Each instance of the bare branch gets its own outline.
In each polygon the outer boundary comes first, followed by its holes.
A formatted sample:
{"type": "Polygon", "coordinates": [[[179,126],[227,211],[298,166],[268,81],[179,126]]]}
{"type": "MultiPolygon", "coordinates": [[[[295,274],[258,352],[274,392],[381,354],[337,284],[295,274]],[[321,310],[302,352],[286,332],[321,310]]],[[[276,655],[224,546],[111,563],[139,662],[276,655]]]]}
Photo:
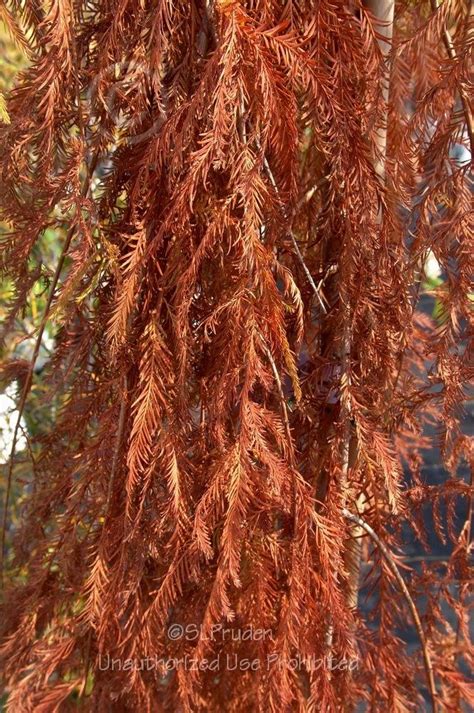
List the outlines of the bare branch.
{"type": "Polygon", "coordinates": [[[356,525],[367,533],[377,546],[385,559],[401,590],[412,614],[413,621],[417,630],[422,649],[429,691],[431,698],[431,705],[433,713],[436,713],[438,709],[437,702],[437,694],[432,663],[426,639],[420,617],[414,601],[393,557],[385,544],[369,524],[358,515],[353,514],[345,508],[341,511],[344,517],[356,525]]]}

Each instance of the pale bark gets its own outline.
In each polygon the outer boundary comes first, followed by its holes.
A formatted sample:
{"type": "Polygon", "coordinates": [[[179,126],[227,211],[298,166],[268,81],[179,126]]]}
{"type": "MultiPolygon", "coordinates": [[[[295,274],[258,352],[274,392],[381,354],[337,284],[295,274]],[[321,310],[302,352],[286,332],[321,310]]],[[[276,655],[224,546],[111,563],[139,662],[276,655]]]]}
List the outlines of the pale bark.
{"type": "MultiPolygon", "coordinates": [[[[380,36],[379,45],[387,65],[385,71],[382,87],[383,98],[386,106],[382,123],[378,128],[375,143],[376,154],[374,158],[375,169],[381,181],[385,181],[385,167],[387,136],[387,106],[389,95],[389,71],[388,62],[393,32],[394,0],[366,0],[364,4],[377,20],[377,31],[380,36]]],[[[347,605],[353,609],[357,608],[362,554],[362,547],[364,530],[355,522],[350,532],[350,538],[345,555],[345,564],[349,575],[346,596],[347,605]]],[[[352,427],[346,437],[346,442],[343,447],[343,475],[346,481],[350,470],[354,465],[357,455],[357,439],[352,427]]],[[[365,495],[361,494],[356,503],[357,512],[361,514],[365,511],[366,500],[365,495]]],[[[345,337],[345,351],[350,352],[350,335],[345,337]]],[[[383,215],[379,213],[379,221],[383,221],[383,215]]]]}

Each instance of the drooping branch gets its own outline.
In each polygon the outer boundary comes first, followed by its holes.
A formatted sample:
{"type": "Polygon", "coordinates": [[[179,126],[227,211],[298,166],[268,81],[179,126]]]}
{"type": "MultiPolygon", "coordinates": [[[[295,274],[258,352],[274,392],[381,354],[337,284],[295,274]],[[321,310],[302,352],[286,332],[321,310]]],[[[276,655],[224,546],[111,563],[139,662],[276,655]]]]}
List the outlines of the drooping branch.
{"type": "MultiPolygon", "coordinates": [[[[466,123],[466,127],[469,138],[471,161],[474,156],[474,120],[469,98],[466,94],[464,87],[458,83],[458,88],[466,123]]],[[[449,58],[454,62],[458,59],[455,47],[448,27],[444,23],[442,31],[442,38],[449,58]]],[[[436,13],[444,0],[430,0],[432,11],[436,13]]],[[[471,2],[469,14],[472,18],[473,6],[471,2]]],[[[469,18],[467,22],[469,23],[469,18]]]]}
{"type": "Polygon", "coordinates": [[[433,713],[437,713],[438,709],[437,700],[438,699],[434,674],[430,653],[421,621],[417,608],[408,588],[399,570],[393,557],[383,541],[368,523],[358,515],[355,514],[344,508],[342,513],[346,519],[353,523],[366,532],[376,545],[382,554],[397,582],[410,610],[420,640],[425,667],[426,675],[431,701],[431,706],[433,713]]]}

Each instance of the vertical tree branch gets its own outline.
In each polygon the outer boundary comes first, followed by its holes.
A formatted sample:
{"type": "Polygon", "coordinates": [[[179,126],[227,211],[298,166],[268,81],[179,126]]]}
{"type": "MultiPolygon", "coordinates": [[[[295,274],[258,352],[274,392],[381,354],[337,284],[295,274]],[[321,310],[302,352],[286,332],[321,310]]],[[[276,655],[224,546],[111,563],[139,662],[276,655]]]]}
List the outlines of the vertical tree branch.
{"type": "MultiPolygon", "coordinates": [[[[350,533],[351,538],[348,544],[345,559],[349,575],[347,591],[347,604],[352,608],[357,607],[363,542],[361,528],[355,524],[350,533]]],[[[393,32],[394,0],[367,0],[363,3],[367,9],[371,11],[378,24],[377,30],[381,36],[378,42],[386,62],[390,52],[393,32]]],[[[385,184],[385,166],[387,135],[387,125],[389,90],[389,68],[386,66],[386,74],[382,81],[382,93],[385,104],[385,109],[382,124],[378,129],[375,140],[375,169],[381,182],[385,184]]],[[[350,442],[356,438],[352,428],[347,427],[343,449],[343,477],[347,478],[348,471],[354,464],[357,451],[357,445],[350,442]]],[[[350,353],[350,336],[347,326],[344,338],[343,373],[350,353]]],[[[365,507],[365,498],[362,494],[357,501],[357,509],[362,513],[365,507]]],[[[379,212],[378,219],[381,225],[384,216],[379,212]]],[[[346,417],[350,420],[350,414],[346,417]]]]}

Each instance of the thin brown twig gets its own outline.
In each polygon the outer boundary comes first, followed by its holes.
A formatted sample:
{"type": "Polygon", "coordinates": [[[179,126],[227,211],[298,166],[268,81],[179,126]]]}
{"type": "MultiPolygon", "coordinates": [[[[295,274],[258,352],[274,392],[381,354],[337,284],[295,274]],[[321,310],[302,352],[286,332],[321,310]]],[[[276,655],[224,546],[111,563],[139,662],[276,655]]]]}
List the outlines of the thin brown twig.
{"type": "MultiPolygon", "coordinates": [[[[302,254],[297,241],[292,230],[288,228],[288,235],[293,245],[297,257],[302,267],[309,284],[318,300],[324,314],[327,314],[327,309],[321,296],[321,281],[318,286],[317,286],[307,265],[302,254]]],[[[280,196],[280,192],[273,173],[266,157],[264,155],[263,160],[264,167],[273,189],[278,196],[280,196]]],[[[303,201],[310,200],[315,191],[319,188],[319,182],[305,194],[303,201]]],[[[257,147],[260,151],[260,146],[257,142],[257,147]]],[[[287,218],[286,214],[282,208],[286,220],[287,218]]]]}
{"type": "MultiPolygon", "coordinates": [[[[19,402],[16,421],[14,427],[8,465],[2,520],[2,532],[0,550],[0,589],[3,589],[4,579],[4,565],[6,553],[6,536],[9,505],[11,493],[16,445],[26,403],[32,383],[35,366],[41,348],[43,335],[49,318],[52,304],[72,239],[74,235],[76,226],[74,224],[68,231],[56,268],[39,328],[33,352],[19,402]]],[[[91,163],[83,189],[82,195],[88,195],[91,179],[98,161],[98,150],[91,163]]]]}
{"type": "Polygon", "coordinates": [[[354,514],[345,508],[343,508],[342,513],[344,517],[365,531],[377,546],[385,559],[400,588],[409,607],[421,644],[426,674],[431,701],[431,706],[433,713],[437,713],[438,709],[437,700],[438,699],[432,663],[424,631],[419,614],[414,601],[393,557],[385,544],[378,535],[368,523],[358,515],[354,514]]]}
{"type": "Polygon", "coordinates": [[[7,474],[6,490],[5,494],[4,503],[2,525],[2,534],[0,554],[0,586],[3,586],[3,574],[5,554],[6,538],[6,533],[9,503],[11,491],[14,460],[19,431],[28,395],[31,387],[34,370],[41,346],[43,336],[49,316],[51,306],[72,238],[74,230],[71,228],[67,235],[59,258],[48,298],[38,332],[28,371],[23,388],[18,408],[16,421],[14,427],[7,474]]]}

